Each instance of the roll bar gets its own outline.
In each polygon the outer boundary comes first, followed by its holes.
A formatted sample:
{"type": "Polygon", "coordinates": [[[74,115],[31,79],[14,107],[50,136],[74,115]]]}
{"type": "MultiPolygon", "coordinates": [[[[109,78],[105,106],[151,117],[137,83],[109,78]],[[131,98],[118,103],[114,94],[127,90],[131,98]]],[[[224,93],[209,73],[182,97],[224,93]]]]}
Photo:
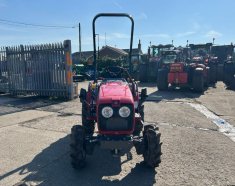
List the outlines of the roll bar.
{"type": "Polygon", "coordinates": [[[133,72],[132,71],[132,65],[131,61],[132,51],[133,38],[134,30],[134,21],[131,15],[124,13],[99,13],[101,14],[97,14],[93,19],[92,25],[93,33],[93,48],[94,52],[93,53],[94,59],[94,63],[93,63],[95,68],[95,72],[94,79],[95,83],[97,80],[97,65],[96,42],[95,23],[96,21],[99,17],[126,17],[130,19],[131,23],[131,32],[130,45],[129,58],[129,73],[133,72]]]}

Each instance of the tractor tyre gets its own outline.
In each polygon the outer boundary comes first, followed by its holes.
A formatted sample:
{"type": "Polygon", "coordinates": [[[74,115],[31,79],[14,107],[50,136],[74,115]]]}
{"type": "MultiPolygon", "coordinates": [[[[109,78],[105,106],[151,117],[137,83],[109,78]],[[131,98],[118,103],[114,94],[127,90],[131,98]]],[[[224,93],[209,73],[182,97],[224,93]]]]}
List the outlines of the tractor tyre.
{"type": "Polygon", "coordinates": [[[161,132],[160,134],[156,126],[152,125],[148,125],[144,127],[143,138],[144,136],[144,151],[143,155],[145,164],[150,167],[155,168],[153,167],[158,167],[161,162],[161,155],[162,155],[161,151],[161,147],[162,143],[160,141],[161,132]]]}
{"type": "Polygon", "coordinates": [[[217,68],[215,64],[211,64],[213,65],[210,65],[210,74],[209,72],[210,76],[209,79],[210,77],[210,82],[211,84],[215,84],[217,80],[217,68]]]}
{"type": "Polygon", "coordinates": [[[224,64],[218,63],[217,68],[217,73],[216,71],[217,77],[217,81],[223,81],[224,74],[223,70],[224,68],[224,64]]]}
{"type": "Polygon", "coordinates": [[[235,83],[233,83],[235,78],[234,79],[235,71],[235,67],[233,63],[225,63],[224,66],[224,83],[225,83],[227,87],[231,88],[232,84],[234,84],[235,84],[235,83]]]}
{"type": "Polygon", "coordinates": [[[143,121],[142,120],[138,120],[135,124],[135,128],[133,134],[135,136],[139,136],[143,128],[143,121]]]}
{"type": "Polygon", "coordinates": [[[193,75],[193,88],[195,92],[201,92],[199,93],[203,92],[204,88],[204,79],[203,70],[201,69],[195,69],[193,75]]]}
{"type": "Polygon", "coordinates": [[[79,125],[76,125],[72,127],[71,132],[71,137],[70,150],[71,164],[74,169],[80,169],[84,167],[85,167],[86,152],[85,149],[85,132],[83,127],[79,125]]]}
{"type": "Polygon", "coordinates": [[[230,85],[230,89],[233,90],[235,90],[235,73],[232,80],[232,81],[230,85]]]}
{"type": "Polygon", "coordinates": [[[160,69],[159,71],[158,69],[157,82],[157,86],[159,91],[163,91],[168,89],[168,77],[167,70],[165,69],[160,69]]]}
{"type": "Polygon", "coordinates": [[[141,105],[141,107],[139,111],[140,117],[141,115],[141,120],[138,120],[135,125],[135,129],[133,133],[133,135],[136,135],[134,136],[138,135],[139,136],[143,128],[144,114],[144,105],[141,105]]]}
{"type": "Polygon", "coordinates": [[[88,135],[92,136],[94,133],[95,125],[95,121],[93,120],[87,120],[87,115],[88,115],[86,107],[86,103],[84,101],[82,104],[82,125],[84,128],[86,136],[87,135],[88,135]]]}
{"type": "Polygon", "coordinates": [[[209,87],[210,81],[210,68],[208,67],[206,67],[206,77],[204,79],[204,85],[207,89],[209,87]]]}
{"type": "Polygon", "coordinates": [[[146,82],[148,81],[147,70],[147,64],[140,64],[139,73],[139,80],[141,83],[146,82]]]}
{"type": "Polygon", "coordinates": [[[141,105],[140,111],[139,112],[141,116],[142,121],[144,121],[144,105],[141,105]]]}

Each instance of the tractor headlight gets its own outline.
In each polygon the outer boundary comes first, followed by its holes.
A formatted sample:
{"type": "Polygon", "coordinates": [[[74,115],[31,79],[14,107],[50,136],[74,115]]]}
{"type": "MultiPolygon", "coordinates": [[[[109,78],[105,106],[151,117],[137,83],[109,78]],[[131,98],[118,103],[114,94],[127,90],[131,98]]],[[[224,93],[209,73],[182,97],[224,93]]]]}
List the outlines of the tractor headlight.
{"type": "Polygon", "coordinates": [[[129,116],[131,111],[130,110],[127,106],[124,106],[119,109],[119,114],[120,116],[125,118],[129,116]]]}
{"type": "Polygon", "coordinates": [[[108,107],[104,107],[102,110],[102,116],[106,118],[110,118],[113,114],[113,109],[112,108],[107,106],[108,107]]]}

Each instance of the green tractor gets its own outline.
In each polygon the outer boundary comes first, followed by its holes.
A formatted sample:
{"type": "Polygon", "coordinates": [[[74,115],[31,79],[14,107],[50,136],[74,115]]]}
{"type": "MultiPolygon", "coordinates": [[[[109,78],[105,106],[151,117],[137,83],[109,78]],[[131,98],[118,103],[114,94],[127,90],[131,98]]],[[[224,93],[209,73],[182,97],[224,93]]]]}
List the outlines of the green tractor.
{"type": "Polygon", "coordinates": [[[145,62],[140,64],[139,77],[140,82],[157,82],[157,76],[159,67],[159,63],[161,58],[161,54],[163,51],[172,49],[174,46],[170,44],[164,45],[161,44],[157,45],[151,45],[148,50],[148,56],[145,56],[144,60],[143,61],[145,62]]]}
{"type": "Polygon", "coordinates": [[[82,64],[75,64],[73,67],[73,82],[84,81],[86,76],[85,73],[85,66],[82,64]]]}

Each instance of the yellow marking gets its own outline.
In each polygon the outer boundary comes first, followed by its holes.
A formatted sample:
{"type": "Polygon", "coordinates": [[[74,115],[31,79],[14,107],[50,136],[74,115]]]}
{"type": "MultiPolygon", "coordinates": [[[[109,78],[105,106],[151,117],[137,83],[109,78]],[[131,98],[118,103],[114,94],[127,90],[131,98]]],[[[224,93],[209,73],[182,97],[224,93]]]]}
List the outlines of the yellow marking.
{"type": "Polygon", "coordinates": [[[91,86],[92,89],[95,89],[96,87],[96,83],[93,83],[91,86]]]}

